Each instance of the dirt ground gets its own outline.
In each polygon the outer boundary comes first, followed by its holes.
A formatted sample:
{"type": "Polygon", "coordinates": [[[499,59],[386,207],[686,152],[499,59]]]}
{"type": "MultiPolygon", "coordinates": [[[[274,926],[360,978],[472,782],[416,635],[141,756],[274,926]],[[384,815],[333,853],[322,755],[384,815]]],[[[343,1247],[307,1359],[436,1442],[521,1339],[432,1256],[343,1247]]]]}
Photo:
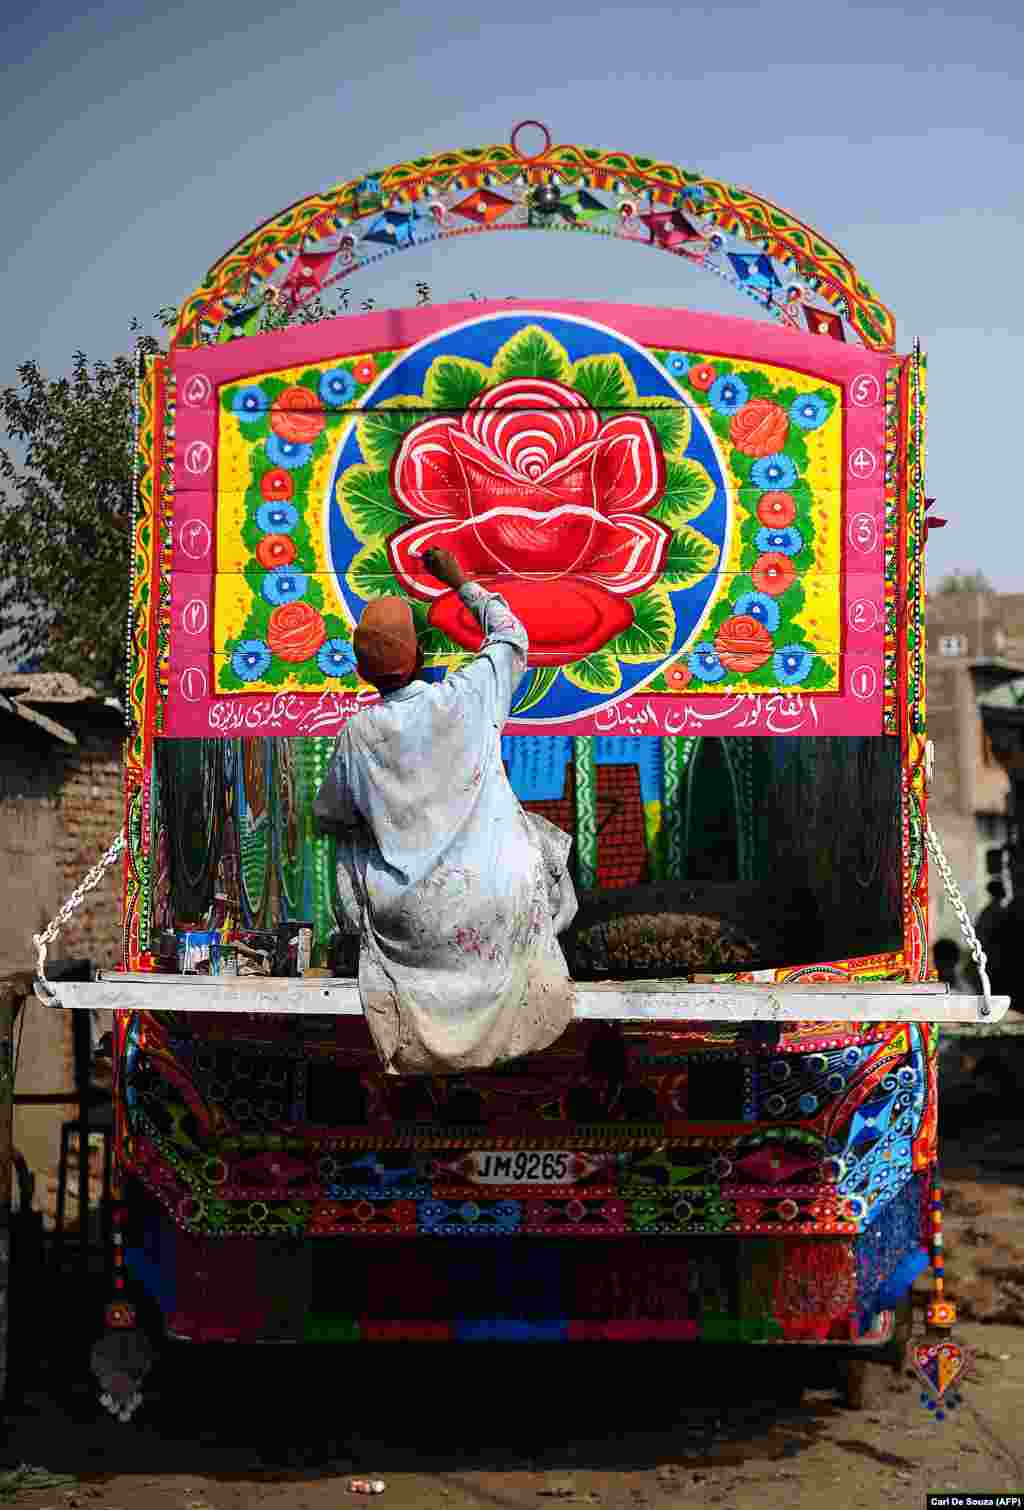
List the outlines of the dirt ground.
{"type": "Polygon", "coordinates": [[[695,1347],[625,1348],[374,1348],[178,1349],[153,1373],[146,1403],[132,1425],[120,1426],[100,1411],[74,1353],[30,1383],[11,1411],[0,1465],[31,1464],[74,1479],[13,1494],[15,1505],[60,1510],[313,1510],[359,1500],[347,1490],[351,1477],[382,1478],[381,1510],[539,1510],[552,1501],[617,1510],[707,1503],[728,1510],[819,1510],[835,1496],[847,1510],[888,1505],[921,1507],[926,1491],[1024,1493],[1024,1123],[990,1123],[944,1143],[950,1287],[965,1318],[955,1334],[976,1351],[976,1370],[959,1409],[938,1424],[921,1405],[916,1383],[880,1367],[871,1370],[871,1399],[862,1411],[847,1410],[820,1371],[799,1407],[779,1404],[780,1350],[725,1352],[695,1347]]]}

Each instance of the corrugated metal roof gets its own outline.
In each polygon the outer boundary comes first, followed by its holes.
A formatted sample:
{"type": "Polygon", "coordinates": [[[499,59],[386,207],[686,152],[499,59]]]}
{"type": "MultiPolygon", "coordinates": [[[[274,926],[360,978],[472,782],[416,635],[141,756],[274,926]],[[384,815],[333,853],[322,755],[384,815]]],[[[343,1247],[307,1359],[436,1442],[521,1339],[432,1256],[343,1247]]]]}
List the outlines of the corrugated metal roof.
{"type": "Polygon", "coordinates": [[[0,716],[5,716],[23,725],[27,725],[35,732],[40,732],[60,742],[73,746],[78,744],[76,736],[68,729],[38,711],[0,693],[0,716]]]}

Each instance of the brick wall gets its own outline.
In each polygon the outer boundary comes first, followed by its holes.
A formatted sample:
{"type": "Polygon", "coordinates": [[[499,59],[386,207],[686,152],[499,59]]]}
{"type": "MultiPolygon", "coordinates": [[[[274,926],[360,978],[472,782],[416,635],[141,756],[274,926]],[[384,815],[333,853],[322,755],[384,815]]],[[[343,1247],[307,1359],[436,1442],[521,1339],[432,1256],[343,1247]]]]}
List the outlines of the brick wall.
{"type": "MultiPolygon", "coordinates": [[[[116,714],[94,708],[80,711],[73,706],[45,710],[74,732],[78,743],[75,747],[55,746],[34,757],[35,779],[27,780],[28,754],[9,746],[0,756],[0,864],[26,884],[6,887],[4,915],[0,922],[0,964],[11,969],[35,964],[29,936],[44,927],[113,841],[123,824],[122,771],[123,727],[116,714]]],[[[30,998],[23,1008],[17,1082],[18,1092],[52,1093],[74,1087],[71,1014],[52,1011],[30,998]]],[[[88,957],[97,968],[113,968],[120,959],[122,867],[120,860],[108,871],[49,948],[48,959],[88,957]]],[[[61,1122],[74,1116],[73,1105],[53,1107],[19,1107],[15,1109],[14,1140],[36,1178],[35,1206],[43,1212],[45,1225],[52,1228],[61,1122]]],[[[73,1155],[69,1190],[68,1225],[77,1223],[77,1163],[73,1155]]],[[[90,1187],[94,1203],[99,1193],[99,1149],[90,1150],[90,1187]]]]}
{"type": "MultiPolygon", "coordinates": [[[[123,825],[122,772],[122,732],[116,728],[91,731],[80,727],[75,729],[80,744],[67,754],[60,796],[57,845],[57,868],[63,900],[69,895],[111,844],[123,825]]],[[[61,932],[61,953],[68,957],[89,957],[98,968],[115,968],[121,956],[121,912],[122,866],[120,861],[111,868],[61,932]]]]}

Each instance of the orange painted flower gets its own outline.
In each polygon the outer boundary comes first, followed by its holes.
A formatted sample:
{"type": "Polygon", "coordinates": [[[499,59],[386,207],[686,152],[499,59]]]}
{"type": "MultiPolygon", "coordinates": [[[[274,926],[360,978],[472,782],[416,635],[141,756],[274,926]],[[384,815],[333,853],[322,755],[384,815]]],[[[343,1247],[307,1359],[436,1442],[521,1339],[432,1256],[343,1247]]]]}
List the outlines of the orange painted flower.
{"type": "Polygon", "coordinates": [[[665,674],[666,681],[670,689],[676,691],[682,691],[688,686],[692,679],[692,673],[686,664],[680,663],[669,668],[665,674]]]}
{"type": "Polygon", "coordinates": [[[789,418],[781,406],[767,399],[752,399],[731,418],[730,425],[730,436],[737,449],[745,455],[757,458],[767,457],[782,451],[789,429],[789,418]]]}
{"type": "Polygon", "coordinates": [[[718,374],[716,368],[707,362],[691,368],[688,374],[688,379],[691,385],[699,391],[707,391],[717,379],[718,374]]]}
{"type": "Polygon", "coordinates": [[[284,390],[272,404],[269,418],[271,429],[284,440],[297,444],[310,444],[323,430],[325,421],[320,400],[311,390],[302,386],[294,386],[284,390]]]}
{"type": "Polygon", "coordinates": [[[366,385],[373,381],[376,374],[376,366],[372,357],[365,357],[355,363],[352,369],[352,374],[357,384],[366,385]]]}
{"type": "Polygon", "coordinates": [[[791,494],[784,492],[766,492],[761,496],[756,509],[757,518],[762,525],[769,528],[780,528],[790,525],[796,516],[796,506],[791,494]]]}
{"type": "Polygon", "coordinates": [[[289,565],[294,561],[296,553],[295,544],[289,536],[271,534],[262,537],[256,548],[256,556],[261,565],[270,570],[276,567],[289,565]]]}
{"type": "Polygon", "coordinates": [[[752,615],[734,615],[723,623],[715,636],[714,644],[722,663],[728,670],[740,673],[748,673],[757,669],[769,659],[773,649],[773,643],[770,635],[762,623],[752,615]]]}
{"type": "Polygon", "coordinates": [[[319,612],[306,602],[297,601],[277,606],[270,615],[266,638],[271,651],[282,660],[292,663],[299,663],[311,659],[321,647],[326,639],[326,628],[319,612]]]}
{"type": "Polygon", "coordinates": [[[260,488],[263,498],[269,501],[287,500],[292,498],[294,491],[294,486],[291,476],[286,469],[278,467],[270,470],[263,476],[260,482],[260,488]]]}
{"type": "Polygon", "coordinates": [[[796,572],[792,562],[787,556],[776,552],[767,552],[758,558],[751,572],[751,579],[755,589],[770,596],[779,596],[792,586],[796,578],[796,572]]]}

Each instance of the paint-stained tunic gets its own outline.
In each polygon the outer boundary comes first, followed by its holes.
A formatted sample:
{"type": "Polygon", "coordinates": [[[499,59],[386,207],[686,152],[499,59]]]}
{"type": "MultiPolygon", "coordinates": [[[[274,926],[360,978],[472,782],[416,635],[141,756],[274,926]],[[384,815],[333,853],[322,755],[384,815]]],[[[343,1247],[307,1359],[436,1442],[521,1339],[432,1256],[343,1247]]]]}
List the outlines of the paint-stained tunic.
{"type": "Polygon", "coordinates": [[[509,783],[501,758],[500,739],[516,687],[526,668],[528,636],[503,599],[470,582],[459,593],[480,623],[486,640],[475,660],[437,684],[417,680],[354,716],[340,735],[328,773],[314,805],[315,816],[339,832],[338,880],[344,926],[360,934],[359,988],[365,1016],[383,1062],[393,1073],[452,1073],[490,1065],[544,1048],[560,1035],[572,1018],[574,991],[556,935],[572,921],[577,901],[566,868],[570,838],[545,820],[524,812],[509,783]]]}

